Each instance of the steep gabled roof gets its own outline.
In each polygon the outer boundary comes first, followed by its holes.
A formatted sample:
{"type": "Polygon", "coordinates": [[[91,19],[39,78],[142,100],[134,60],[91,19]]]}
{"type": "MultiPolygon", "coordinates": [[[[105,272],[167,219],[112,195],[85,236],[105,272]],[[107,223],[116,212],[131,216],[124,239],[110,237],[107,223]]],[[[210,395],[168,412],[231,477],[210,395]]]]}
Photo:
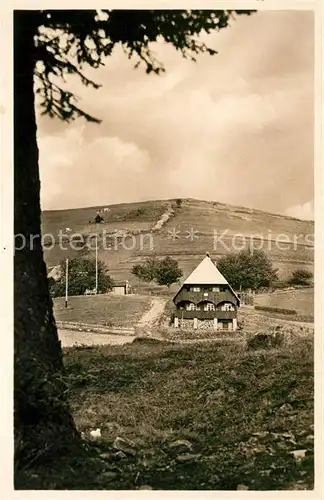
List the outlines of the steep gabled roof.
{"type": "Polygon", "coordinates": [[[186,278],[176,296],[184,285],[228,285],[231,290],[235,296],[238,300],[240,302],[239,298],[226,279],[221,273],[211,259],[208,254],[206,256],[187,278],[186,278]]]}
{"type": "Polygon", "coordinates": [[[228,284],[228,283],[224,276],[220,272],[212,261],[209,256],[206,256],[194,270],[186,279],[183,284],[201,284],[215,285],[228,284]]]}

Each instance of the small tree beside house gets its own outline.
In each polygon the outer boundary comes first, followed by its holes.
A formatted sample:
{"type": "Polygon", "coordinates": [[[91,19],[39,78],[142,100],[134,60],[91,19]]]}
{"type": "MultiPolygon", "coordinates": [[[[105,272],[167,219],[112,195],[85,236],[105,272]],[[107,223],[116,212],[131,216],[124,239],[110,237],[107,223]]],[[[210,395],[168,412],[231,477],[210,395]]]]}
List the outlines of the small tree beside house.
{"type": "Polygon", "coordinates": [[[269,287],[278,281],[277,270],[273,268],[272,262],[262,250],[256,250],[244,249],[243,251],[230,253],[220,258],[217,263],[217,266],[220,271],[236,290],[244,291],[249,290],[256,291],[263,287],[269,287]]]}
{"type": "Polygon", "coordinates": [[[161,260],[158,264],[155,272],[155,276],[156,282],[160,285],[165,285],[169,288],[171,284],[175,283],[182,277],[183,273],[179,266],[177,261],[169,257],[164,258],[166,259],[161,260]]]}
{"type": "Polygon", "coordinates": [[[142,264],[137,264],[133,266],[131,273],[142,281],[149,283],[153,281],[154,281],[156,274],[156,269],[158,265],[158,260],[154,254],[146,259],[146,261],[142,264]]]}
{"type": "Polygon", "coordinates": [[[136,276],[143,281],[148,283],[154,281],[160,285],[165,285],[169,287],[172,284],[178,281],[183,274],[181,270],[177,261],[173,259],[168,256],[163,259],[157,259],[155,255],[149,257],[144,264],[136,264],[132,270],[132,274],[136,276]]]}

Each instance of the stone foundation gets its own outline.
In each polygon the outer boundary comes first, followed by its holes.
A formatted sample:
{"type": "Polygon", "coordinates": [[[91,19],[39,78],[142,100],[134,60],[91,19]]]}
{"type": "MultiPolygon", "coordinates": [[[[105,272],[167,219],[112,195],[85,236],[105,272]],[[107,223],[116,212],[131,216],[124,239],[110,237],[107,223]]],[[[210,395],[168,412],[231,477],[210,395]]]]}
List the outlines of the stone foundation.
{"type": "Polygon", "coordinates": [[[187,319],[175,318],[174,323],[174,327],[186,330],[190,329],[197,330],[227,332],[234,332],[237,328],[237,318],[233,319],[233,324],[229,325],[229,329],[222,329],[220,321],[218,322],[216,318],[203,320],[197,319],[198,318],[192,319],[187,319]]]}
{"type": "Polygon", "coordinates": [[[211,330],[215,331],[216,329],[214,324],[214,320],[212,319],[210,320],[198,320],[198,329],[201,330],[211,330]]]}
{"type": "Polygon", "coordinates": [[[166,338],[175,339],[173,340],[180,339],[214,339],[216,338],[223,339],[227,338],[232,339],[242,336],[237,331],[237,319],[235,318],[232,324],[230,324],[228,329],[222,328],[221,320],[216,319],[218,318],[204,319],[193,318],[191,319],[183,319],[175,317],[173,322],[173,326],[168,328],[165,334],[166,338]]]}
{"type": "Polygon", "coordinates": [[[179,319],[178,322],[178,327],[181,329],[186,329],[184,330],[190,329],[194,330],[194,320],[192,319],[179,319]]]}
{"type": "Polygon", "coordinates": [[[193,329],[187,322],[186,327],[181,328],[180,325],[178,328],[170,327],[160,328],[159,333],[161,337],[167,340],[175,341],[192,340],[206,340],[211,339],[215,340],[218,339],[221,341],[237,341],[244,340],[244,336],[240,332],[236,332],[223,330],[215,330],[212,328],[201,328],[193,329]]]}

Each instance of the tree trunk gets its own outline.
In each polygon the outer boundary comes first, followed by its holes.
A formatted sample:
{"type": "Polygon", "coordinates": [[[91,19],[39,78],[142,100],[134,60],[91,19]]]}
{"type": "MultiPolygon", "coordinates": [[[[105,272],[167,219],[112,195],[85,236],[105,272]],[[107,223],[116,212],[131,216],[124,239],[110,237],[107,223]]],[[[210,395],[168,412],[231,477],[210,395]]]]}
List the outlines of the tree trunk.
{"type": "Polygon", "coordinates": [[[54,457],[72,444],[77,444],[80,439],[67,405],[65,396],[66,388],[63,379],[63,367],[62,352],[52,311],[52,301],[49,294],[46,269],[40,237],[41,227],[40,200],[40,188],[36,134],[33,79],[35,59],[34,34],[37,28],[35,12],[16,11],[14,21],[14,225],[16,248],[14,262],[14,414],[15,459],[17,468],[23,463],[34,461],[37,456],[41,459],[54,457]]]}

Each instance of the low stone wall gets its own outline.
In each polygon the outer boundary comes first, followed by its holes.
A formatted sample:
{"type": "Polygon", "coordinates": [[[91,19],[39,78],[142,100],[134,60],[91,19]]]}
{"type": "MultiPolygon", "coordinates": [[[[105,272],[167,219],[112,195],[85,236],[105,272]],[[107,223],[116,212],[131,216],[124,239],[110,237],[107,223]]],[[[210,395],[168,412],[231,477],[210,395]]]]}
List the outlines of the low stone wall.
{"type": "Polygon", "coordinates": [[[126,335],[135,335],[135,328],[127,328],[101,325],[97,324],[90,324],[79,322],[60,321],[56,321],[56,325],[58,329],[85,332],[89,332],[107,334],[112,334],[125,336],[126,335]]]}

